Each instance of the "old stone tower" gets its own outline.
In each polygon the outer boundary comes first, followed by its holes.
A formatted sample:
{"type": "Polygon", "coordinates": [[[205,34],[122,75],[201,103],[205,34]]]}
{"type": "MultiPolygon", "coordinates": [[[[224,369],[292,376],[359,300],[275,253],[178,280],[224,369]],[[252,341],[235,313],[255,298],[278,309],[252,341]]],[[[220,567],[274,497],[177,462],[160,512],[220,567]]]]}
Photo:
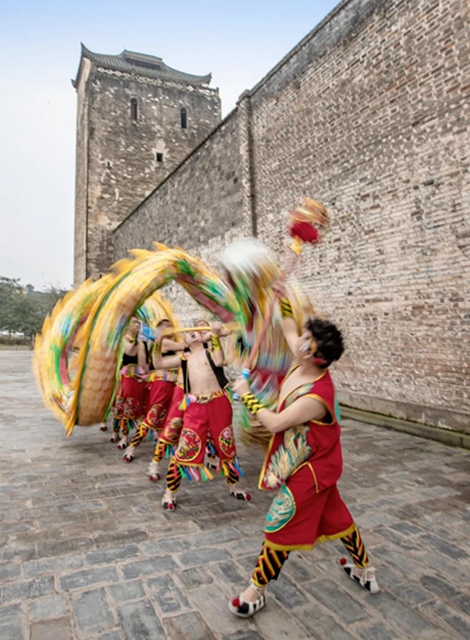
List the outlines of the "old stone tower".
{"type": "Polygon", "coordinates": [[[161,58],[125,50],[119,55],[95,54],[82,45],[80,65],[76,78],[72,83],[77,92],[77,121],[74,280],[76,286],[89,276],[97,276],[107,270],[113,261],[113,230],[159,184],[173,171],[192,150],[208,136],[221,119],[221,106],[218,89],[210,88],[211,75],[197,76],[178,71],[166,65],[161,58]]]}

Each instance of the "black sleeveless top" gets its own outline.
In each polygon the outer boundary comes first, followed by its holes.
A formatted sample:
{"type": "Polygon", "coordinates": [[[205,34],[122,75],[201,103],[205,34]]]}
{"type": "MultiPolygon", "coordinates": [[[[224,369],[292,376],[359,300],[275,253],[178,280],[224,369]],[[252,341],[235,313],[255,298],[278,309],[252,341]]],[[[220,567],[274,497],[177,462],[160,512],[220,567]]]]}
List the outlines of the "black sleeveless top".
{"type": "MultiPolygon", "coordinates": [[[[143,343],[145,352],[146,361],[149,367],[150,371],[154,370],[151,349],[150,350],[148,344],[145,340],[143,343]]],[[[125,353],[124,352],[122,360],[122,366],[133,364],[138,364],[138,355],[130,356],[125,353]]],[[[161,355],[170,356],[176,355],[176,352],[172,351],[168,351],[161,355]]]]}
{"type": "Polygon", "coordinates": [[[123,355],[122,362],[122,366],[125,366],[133,364],[138,364],[138,355],[132,356],[127,355],[129,354],[124,353],[123,355]]]}

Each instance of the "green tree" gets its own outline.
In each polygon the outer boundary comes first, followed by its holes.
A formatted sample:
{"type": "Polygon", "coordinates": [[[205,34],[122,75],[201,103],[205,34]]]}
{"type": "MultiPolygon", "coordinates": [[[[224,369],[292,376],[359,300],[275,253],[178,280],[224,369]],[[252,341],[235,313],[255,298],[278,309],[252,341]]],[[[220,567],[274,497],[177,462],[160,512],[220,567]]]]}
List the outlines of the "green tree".
{"type": "Polygon", "coordinates": [[[19,279],[12,279],[0,276],[0,331],[6,331],[10,334],[17,331],[15,313],[14,309],[16,297],[22,290],[19,279]]]}
{"type": "Polygon", "coordinates": [[[33,338],[35,334],[40,331],[46,314],[37,299],[27,294],[26,290],[20,290],[14,294],[12,308],[12,316],[14,320],[15,331],[23,334],[29,338],[33,338]]]}
{"type": "Polygon", "coordinates": [[[10,338],[12,333],[21,333],[30,338],[40,331],[46,315],[50,313],[58,301],[65,295],[67,291],[51,284],[43,291],[36,291],[30,283],[23,288],[18,279],[12,279],[0,276],[0,331],[8,331],[10,338]]]}

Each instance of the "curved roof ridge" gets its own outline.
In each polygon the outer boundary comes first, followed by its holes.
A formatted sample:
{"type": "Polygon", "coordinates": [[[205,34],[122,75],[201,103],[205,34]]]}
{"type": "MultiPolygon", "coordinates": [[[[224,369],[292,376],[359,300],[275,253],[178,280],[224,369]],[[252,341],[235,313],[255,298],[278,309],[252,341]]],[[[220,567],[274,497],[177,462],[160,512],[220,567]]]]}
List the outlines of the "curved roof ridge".
{"type": "Polygon", "coordinates": [[[212,77],[211,73],[202,76],[186,73],[173,68],[164,63],[162,58],[148,54],[144,54],[124,49],[121,53],[116,55],[95,53],[81,43],[81,57],[80,64],[76,79],[71,83],[76,87],[79,79],[82,65],[81,61],[84,56],[99,65],[109,69],[136,74],[141,76],[164,80],[177,82],[197,86],[210,84],[212,77]]]}

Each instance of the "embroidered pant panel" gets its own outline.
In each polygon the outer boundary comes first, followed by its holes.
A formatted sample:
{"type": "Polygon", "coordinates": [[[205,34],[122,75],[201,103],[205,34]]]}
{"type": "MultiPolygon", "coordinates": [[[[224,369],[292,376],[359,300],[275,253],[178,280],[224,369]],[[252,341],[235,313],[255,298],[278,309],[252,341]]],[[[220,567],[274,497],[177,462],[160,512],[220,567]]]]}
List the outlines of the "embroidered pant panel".
{"type": "Polygon", "coordinates": [[[137,447],[145,437],[149,429],[156,431],[160,430],[163,426],[171,401],[175,387],[174,383],[162,380],[154,380],[150,385],[148,402],[149,406],[147,413],[131,443],[132,447],[137,447]]]}
{"type": "Polygon", "coordinates": [[[122,376],[116,396],[114,414],[113,429],[116,433],[120,430],[125,436],[131,428],[140,420],[143,414],[143,410],[145,389],[145,383],[129,376],[122,376]]]}
{"type": "Polygon", "coordinates": [[[289,477],[285,485],[283,485],[274,499],[267,517],[265,529],[266,539],[273,547],[288,549],[305,549],[312,548],[316,541],[331,538],[337,538],[350,534],[355,522],[340,495],[336,485],[318,492],[314,475],[308,465],[304,465],[295,473],[289,477]]]}
{"type": "Polygon", "coordinates": [[[204,463],[208,434],[215,452],[221,461],[233,461],[237,455],[232,426],[232,409],[229,399],[224,395],[203,404],[192,402],[184,413],[183,426],[176,453],[176,461],[182,465],[188,464],[201,467],[204,463]]]}
{"type": "Polygon", "coordinates": [[[158,463],[162,460],[168,447],[177,447],[183,425],[183,411],[180,406],[184,398],[184,391],[177,385],[174,390],[170,406],[164,427],[160,435],[154,454],[154,461],[158,463]]]}

